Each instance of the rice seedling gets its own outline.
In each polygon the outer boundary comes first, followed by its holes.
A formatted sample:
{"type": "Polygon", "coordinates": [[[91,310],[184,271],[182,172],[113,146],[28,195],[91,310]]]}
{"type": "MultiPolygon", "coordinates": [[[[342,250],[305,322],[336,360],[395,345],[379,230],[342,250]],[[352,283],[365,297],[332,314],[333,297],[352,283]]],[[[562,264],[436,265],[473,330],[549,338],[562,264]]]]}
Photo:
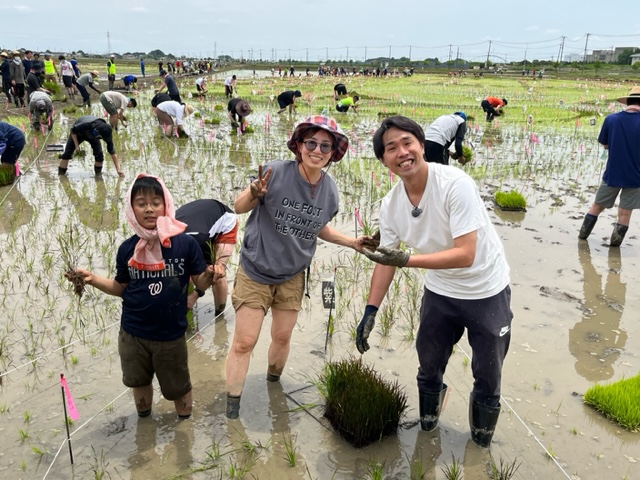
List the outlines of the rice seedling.
{"type": "Polygon", "coordinates": [[[287,434],[283,434],[283,445],[285,449],[285,459],[291,467],[295,467],[297,462],[297,456],[296,449],[297,451],[296,443],[297,435],[287,434]]]}
{"type": "Polygon", "coordinates": [[[367,467],[366,474],[368,479],[373,480],[382,480],[384,477],[384,468],[385,464],[383,461],[382,463],[374,459],[370,459],[367,467]]]}
{"type": "Polygon", "coordinates": [[[381,376],[361,360],[348,359],[338,362],[326,364],[323,372],[318,379],[316,384],[321,395],[325,401],[325,415],[341,436],[358,448],[380,439],[395,432],[407,406],[407,397],[397,382],[389,383],[383,380],[381,376]]]}
{"type": "Polygon", "coordinates": [[[640,396],[640,374],[630,378],[621,380],[605,385],[596,384],[588,389],[583,398],[584,402],[603,414],[612,420],[630,431],[635,432],[640,430],[640,406],[637,401],[640,396]]]}
{"type": "Polygon", "coordinates": [[[511,462],[508,462],[500,458],[499,463],[497,463],[491,454],[490,461],[490,478],[493,480],[509,480],[514,477],[521,464],[515,459],[511,462]]]}
{"type": "Polygon", "coordinates": [[[108,476],[110,477],[107,471],[108,464],[110,463],[106,461],[105,452],[101,449],[99,453],[98,453],[93,445],[91,446],[92,456],[92,460],[90,466],[91,471],[93,474],[93,480],[102,480],[108,476]]]}
{"type": "Polygon", "coordinates": [[[80,241],[77,237],[73,235],[73,227],[69,226],[65,234],[58,235],[57,239],[63,264],[68,268],[64,275],[69,279],[73,286],[74,293],[78,296],[79,300],[83,296],[85,289],[84,281],[82,275],[76,271],[80,255],[80,250],[88,240],[80,241]]]}
{"type": "Polygon", "coordinates": [[[0,166],[0,186],[4,186],[12,184],[15,181],[16,177],[15,169],[15,165],[11,164],[2,163],[0,166]]]}
{"type": "Polygon", "coordinates": [[[23,419],[26,424],[30,423],[31,419],[31,414],[27,411],[26,410],[23,414],[23,419]]]}
{"type": "Polygon", "coordinates": [[[18,428],[18,432],[20,441],[22,443],[28,439],[29,437],[29,433],[25,430],[21,428],[18,428]]]}
{"type": "Polygon", "coordinates": [[[451,464],[446,464],[440,468],[441,470],[447,480],[462,480],[463,476],[463,471],[460,463],[455,457],[452,452],[451,464]]]}
{"type": "Polygon", "coordinates": [[[523,195],[515,190],[511,190],[510,192],[503,192],[499,191],[495,193],[494,198],[497,205],[503,210],[510,210],[514,211],[526,209],[526,201],[523,195]]]}

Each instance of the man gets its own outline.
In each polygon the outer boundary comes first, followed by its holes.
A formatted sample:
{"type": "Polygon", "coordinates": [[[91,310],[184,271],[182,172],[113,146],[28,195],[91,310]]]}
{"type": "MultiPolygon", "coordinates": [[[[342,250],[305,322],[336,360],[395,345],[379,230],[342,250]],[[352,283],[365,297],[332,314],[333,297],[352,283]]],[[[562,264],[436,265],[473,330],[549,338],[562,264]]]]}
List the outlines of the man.
{"type": "Polygon", "coordinates": [[[78,78],[76,82],[76,86],[81,94],[83,101],[82,106],[91,106],[90,95],[87,88],[90,88],[96,92],[100,94],[101,92],[94,87],[93,79],[98,77],[98,71],[91,71],[87,73],[82,75],[78,78]]]}
{"type": "Polygon", "coordinates": [[[640,87],[635,86],[628,96],[618,98],[618,102],[628,106],[623,111],[607,116],[604,121],[599,135],[598,140],[608,152],[608,157],[602,181],[598,189],[594,202],[585,217],[579,233],[579,239],[587,239],[596,224],[599,215],[604,209],[613,207],[616,199],[620,194],[617,222],[614,227],[610,240],[610,247],[619,247],[627,233],[632,211],[640,208],[640,87]]]}
{"type": "Polygon", "coordinates": [[[124,87],[126,91],[131,91],[131,89],[136,89],[137,87],[137,77],[131,74],[122,77],[123,87],[124,87]]]}
{"type": "Polygon", "coordinates": [[[173,100],[158,103],[156,110],[157,119],[163,130],[164,135],[169,136],[173,136],[177,130],[178,138],[188,138],[189,136],[184,129],[183,118],[188,116],[193,113],[194,109],[190,106],[185,104],[181,104],[173,100]]]}
{"type": "Polygon", "coordinates": [[[283,112],[288,106],[290,116],[296,109],[295,102],[295,98],[300,98],[302,93],[298,90],[294,91],[286,91],[278,95],[277,99],[280,109],[277,113],[279,114],[283,112]]]}
{"type": "Polygon", "coordinates": [[[239,98],[234,98],[229,101],[228,106],[228,116],[231,122],[231,126],[235,129],[239,128],[243,134],[246,126],[245,118],[251,113],[251,109],[250,105],[246,101],[239,98]]]}
{"type": "Polygon", "coordinates": [[[117,172],[120,177],[124,176],[119,164],[118,157],[113,144],[112,130],[105,120],[90,115],[78,118],[73,124],[71,128],[71,132],[66,144],[64,152],[59,156],[60,160],[58,171],[58,175],[66,175],[69,161],[82,142],[86,141],[91,145],[94,158],[94,169],[95,175],[101,175],[103,166],[104,157],[100,141],[102,139],[106,144],[107,150],[111,157],[117,172]]]}
{"type": "Polygon", "coordinates": [[[489,96],[484,99],[481,103],[481,107],[486,114],[486,121],[492,121],[495,116],[500,116],[502,113],[502,108],[508,104],[508,102],[506,98],[501,99],[494,97],[489,96]]]}
{"type": "MultiPolygon", "coordinates": [[[[226,205],[214,199],[200,199],[186,204],[176,210],[174,217],[187,225],[185,233],[194,237],[200,246],[207,264],[224,266],[226,272],[228,259],[233,253],[237,238],[238,222],[236,214],[226,205]]],[[[225,275],[214,282],[212,286],[216,317],[222,314],[226,308],[226,302],[228,294],[228,285],[225,275]]],[[[188,297],[188,308],[192,308],[198,298],[204,296],[205,292],[195,287],[194,291],[188,297]]]]}
{"type": "Polygon", "coordinates": [[[182,104],[182,102],[179,91],[176,83],[172,76],[173,75],[168,74],[166,70],[161,70],[160,75],[164,82],[164,85],[159,89],[157,93],[161,93],[167,87],[167,92],[170,96],[172,100],[182,104]]]}
{"type": "Polygon", "coordinates": [[[29,107],[32,127],[36,131],[41,131],[41,124],[42,116],[45,115],[47,120],[45,122],[48,126],[48,131],[52,131],[54,119],[53,114],[53,105],[50,96],[46,93],[42,91],[34,91],[29,98],[29,107]]]}
{"type": "Polygon", "coordinates": [[[41,84],[40,77],[36,72],[33,66],[31,70],[28,74],[26,80],[26,92],[27,98],[30,98],[33,93],[34,92],[38,91],[50,94],[50,92],[44,88],[43,88],[41,84]]]}
{"type": "Polygon", "coordinates": [[[107,69],[108,86],[108,90],[114,90],[116,77],[116,73],[115,56],[111,55],[109,60],[106,65],[107,69]]]}
{"type": "Polygon", "coordinates": [[[339,100],[347,95],[347,90],[346,86],[342,83],[339,83],[335,85],[333,89],[334,101],[338,101],[339,100]]]}
{"type": "Polygon", "coordinates": [[[44,59],[43,63],[44,73],[45,78],[44,79],[45,82],[57,82],[60,76],[58,70],[54,61],[51,57],[50,54],[46,53],[44,59]]]}
{"type": "Polygon", "coordinates": [[[232,76],[227,77],[224,82],[225,92],[225,97],[228,98],[232,98],[234,92],[236,92],[236,85],[237,79],[236,75],[232,75],[232,76]]]}
{"type": "Polygon", "coordinates": [[[140,68],[142,76],[145,77],[145,65],[144,58],[141,58],[140,61],[140,68]]]}
{"type": "Polygon", "coordinates": [[[32,68],[32,64],[33,64],[32,60],[33,52],[30,50],[26,50],[24,53],[24,57],[22,61],[23,63],[25,75],[25,81],[32,68]]]}
{"type": "Polygon", "coordinates": [[[116,132],[118,129],[118,119],[122,123],[123,127],[127,127],[126,118],[123,111],[127,108],[137,108],[137,101],[131,97],[131,99],[119,92],[111,91],[107,92],[101,93],[99,98],[100,102],[109,115],[109,124],[116,132]]]}
{"type": "Polygon", "coordinates": [[[10,63],[8,59],[8,53],[3,50],[0,54],[0,73],[2,77],[2,89],[7,99],[7,110],[12,101],[11,86],[11,82],[10,63]]]}
{"type": "Polygon", "coordinates": [[[430,124],[425,133],[425,145],[426,161],[449,165],[449,147],[455,140],[455,153],[454,158],[464,165],[465,161],[462,149],[462,144],[466,131],[466,114],[463,112],[456,112],[453,114],[440,116],[430,124]]]}
{"type": "Polygon", "coordinates": [[[346,113],[351,108],[357,114],[357,107],[356,102],[359,101],[359,96],[357,95],[347,97],[343,98],[336,103],[336,110],[339,112],[346,113]]]}
{"type": "Polygon", "coordinates": [[[470,399],[469,417],[472,441],[483,447],[489,447],[500,412],[500,392],[502,365],[509,346],[511,323],[509,271],[502,244],[489,218],[475,182],[462,170],[424,161],[424,132],[416,122],[400,115],[385,118],[373,137],[374,155],[400,180],[383,199],[379,214],[380,246],[374,251],[365,247],[363,254],[381,264],[375,266],[364,316],[356,331],[356,345],[361,354],[369,349],[368,338],[374,326],[376,313],[393,279],[396,267],[425,269],[424,288],[416,346],[420,366],[417,377],[421,428],[429,432],[436,428],[447,386],[443,382],[445,369],[454,346],[466,330],[473,352],[472,369],[475,381],[470,399]],[[412,256],[397,249],[402,241],[415,252],[412,256]]]}
{"type": "Polygon", "coordinates": [[[197,91],[197,92],[201,93],[205,93],[207,92],[206,85],[206,78],[204,77],[200,77],[195,80],[195,83],[197,91]]]}
{"type": "Polygon", "coordinates": [[[71,56],[70,62],[74,71],[74,76],[75,74],[76,80],[81,74],[81,70],[80,70],[78,62],[74,55],[71,56]]]}
{"type": "Polygon", "coordinates": [[[40,54],[38,53],[34,53],[33,55],[32,66],[33,71],[39,78],[41,84],[44,80],[44,64],[42,60],[40,58],[40,54]]]}
{"type": "MultiPolygon", "coordinates": [[[[3,164],[7,164],[16,165],[20,155],[26,143],[25,136],[19,128],[4,122],[0,122],[0,162],[3,164]]],[[[20,175],[18,167],[16,175],[20,175]]]]}

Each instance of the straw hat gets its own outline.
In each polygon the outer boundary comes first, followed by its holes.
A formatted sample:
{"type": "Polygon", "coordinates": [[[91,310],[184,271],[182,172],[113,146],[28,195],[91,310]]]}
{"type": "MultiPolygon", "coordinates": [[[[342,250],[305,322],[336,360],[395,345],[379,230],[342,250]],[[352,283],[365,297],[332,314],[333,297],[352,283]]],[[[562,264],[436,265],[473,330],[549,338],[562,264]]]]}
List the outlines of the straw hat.
{"type": "Polygon", "coordinates": [[[295,129],[290,139],[287,143],[288,148],[297,156],[299,152],[298,146],[304,139],[300,137],[303,131],[309,128],[318,128],[326,131],[335,138],[335,148],[331,160],[336,163],[344,156],[348,148],[348,138],[341,130],[334,119],[321,115],[315,115],[308,118],[298,124],[295,129]]]}
{"type": "Polygon", "coordinates": [[[627,105],[627,102],[628,98],[640,98],[640,87],[638,86],[634,86],[628,96],[621,97],[617,99],[618,102],[627,105]]]}
{"type": "Polygon", "coordinates": [[[184,107],[184,116],[188,116],[192,114],[194,112],[194,108],[192,106],[185,104],[184,107]]]}
{"type": "Polygon", "coordinates": [[[13,50],[13,55],[22,55],[22,53],[20,51],[16,50],[14,52],[13,50]]]}
{"type": "Polygon", "coordinates": [[[89,72],[93,77],[97,77],[99,76],[99,72],[97,71],[91,71],[89,72]]]}
{"type": "Polygon", "coordinates": [[[8,56],[7,52],[3,51],[1,53],[0,51],[0,56],[5,57],[7,58],[8,56]]]}
{"type": "Polygon", "coordinates": [[[236,111],[240,116],[245,117],[249,115],[252,111],[250,106],[248,102],[243,100],[242,100],[237,103],[236,107],[236,111]]]}

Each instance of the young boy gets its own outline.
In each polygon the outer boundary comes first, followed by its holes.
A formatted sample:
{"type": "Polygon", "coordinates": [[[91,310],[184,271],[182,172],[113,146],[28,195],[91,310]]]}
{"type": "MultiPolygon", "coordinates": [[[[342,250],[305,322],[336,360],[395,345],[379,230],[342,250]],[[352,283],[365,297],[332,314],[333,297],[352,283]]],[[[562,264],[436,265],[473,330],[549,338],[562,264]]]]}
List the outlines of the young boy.
{"type": "Polygon", "coordinates": [[[225,272],[221,266],[205,265],[201,250],[194,238],[183,233],[187,225],[175,219],[173,198],[160,178],[140,173],[128,191],[125,215],[135,234],[120,245],[116,259],[116,275],[114,279],[105,278],[83,269],[66,273],[69,279],[79,275],[82,281],[106,293],[123,299],[118,346],[123,374],[123,383],[132,389],[138,417],[150,416],[153,402],[153,377],[155,372],[164,398],[173,401],[179,418],[189,418],[192,411],[192,388],[188,366],[186,338],[187,286],[190,279],[199,289],[205,290],[225,272]]]}

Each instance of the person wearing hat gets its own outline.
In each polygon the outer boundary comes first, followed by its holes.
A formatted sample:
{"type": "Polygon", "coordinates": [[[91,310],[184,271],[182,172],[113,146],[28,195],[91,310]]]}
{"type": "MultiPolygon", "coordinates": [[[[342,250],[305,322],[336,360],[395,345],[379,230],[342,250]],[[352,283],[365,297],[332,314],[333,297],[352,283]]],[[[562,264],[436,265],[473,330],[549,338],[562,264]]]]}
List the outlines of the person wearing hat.
{"type": "Polygon", "coordinates": [[[502,367],[509,347],[512,320],[509,269],[502,243],[491,221],[474,180],[461,169],[424,161],[425,133],[418,123],[404,116],[392,116],[384,119],[373,136],[373,148],[376,158],[400,180],[382,199],[379,215],[380,240],[377,248],[362,248],[362,253],[378,264],[374,268],[364,314],[356,330],[356,347],[362,355],[370,348],[368,338],[375,325],[375,317],[399,267],[420,269],[425,275],[419,327],[415,342],[419,367],[417,376],[420,424],[424,432],[436,429],[448,387],[443,381],[446,366],[456,343],[466,331],[473,353],[472,371],[474,379],[469,405],[469,421],[472,441],[482,447],[489,447],[500,413],[502,367]],[[412,249],[412,254],[398,249],[402,243],[412,249]]]}
{"type": "Polygon", "coordinates": [[[237,79],[237,75],[233,75],[228,77],[224,79],[225,97],[228,98],[232,98],[234,92],[237,92],[236,87],[237,79]]]}
{"type": "Polygon", "coordinates": [[[74,99],[75,93],[75,89],[74,82],[76,79],[75,72],[71,63],[72,62],[67,61],[64,55],[59,55],[61,77],[64,85],[67,90],[67,93],[71,99],[74,99]]]}
{"type": "Polygon", "coordinates": [[[159,123],[162,127],[165,135],[170,137],[176,133],[174,129],[177,129],[177,133],[180,138],[188,138],[189,136],[184,129],[183,118],[192,114],[194,110],[190,105],[182,104],[174,100],[159,103],[156,108],[156,113],[159,123]]]}
{"type": "Polygon", "coordinates": [[[54,119],[53,116],[53,105],[50,96],[46,93],[42,91],[34,91],[29,98],[29,107],[32,127],[36,131],[41,131],[41,124],[42,116],[46,115],[46,123],[49,131],[52,131],[54,119]]]}
{"type": "Polygon", "coordinates": [[[168,74],[166,70],[161,70],[160,75],[163,80],[164,84],[158,91],[157,93],[161,93],[167,87],[167,93],[170,95],[171,99],[179,103],[183,103],[176,83],[172,75],[168,74]]]}
{"type": "Polygon", "coordinates": [[[100,102],[109,115],[109,124],[116,132],[118,129],[118,119],[126,129],[126,125],[127,127],[126,118],[123,111],[127,108],[137,108],[137,101],[133,98],[129,98],[119,92],[114,91],[102,92],[99,98],[100,102]]]}
{"type": "Polygon", "coordinates": [[[82,97],[83,101],[82,106],[91,106],[90,95],[87,88],[90,88],[99,94],[101,93],[94,85],[94,78],[97,78],[99,74],[97,71],[91,71],[81,75],[76,81],[76,85],[82,97]]]}
{"type": "Polygon", "coordinates": [[[457,159],[459,163],[464,164],[465,160],[462,149],[462,144],[466,131],[466,114],[463,112],[456,112],[453,114],[443,115],[435,119],[429,126],[425,132],[425,157],[426,161],[449,165],[449,148],[455,141],[455,150],[454,159],[457,159]]]}
{"type": "Polygon", "coordinates": [[[500,116],[502,113],[502,108],[508,104],[507,99],[488,96],[481,102],[481,106],[486,115],[486,121],[492,121],[495,116],[500,116]]]}
{"type": "Polygon", "coordinates": [[[15,165],[26,143],[25,137],[22,131],[18,128],[10,124],[0,121],[0,162],[3,164],[10,164],[15,165]]]}
{"type": "Polygon", "coordinates": [[[115,56],[111,55],[106,65],[107,74],[108,82],[108,90],[113,90],[115,85],[116,75],[116,71],[115,56]]]}
{"type": "MultiPolygon", "coordinates": [[[[200,199],[188,203],[177,209],[174,217],[187,225],[185,233],[196,239],[202,251],[205,261],[209,265],[218,265],[224,267],[225,275],[220,277],[213,283],[212,288],[214,298],[215,316],[217,317],[225,312],[228,293],[228,285],[226,277],[226,272],[228,261],[234,251],[237,239],[238,225],[237,215],[225,204],[215,199],[200,199]]],[[[205,295],[205,291],[195,288],[193,292],[188,295],[187,302],[187,307],[191,309],[198,299],[205,295]]]]}
{"type": "Polygon", "coordinates": [[[277,113],[279,114],[283,112],[289,106],[289,115],[296,111],[295,98],[301,98],[301,93],[298,89],[294,91],[285,91],[278,95],[277,100],[280,109],[277,113]]]}
{"type": "Polygon", "coordinates": [[[267,361],[266,380],[272,382],[279,381],[287,361],[292,333],[301,307],[306,272],[314,255],[318,238],[331,243],[360,250],[364,239],[346,236],[328,225],[339,211],[338,191],[335,182],[326,171],[332,163],[340,161],[348,150],[348,138],[339,128],[334,119],[319,115],[308,118],[297,125],[286,146],[295,154],[295,161],[275,160],[258,168],[258,176],[235,200],[234,209],[237,214],[250,213],[246,222],[232,296],[236,317],[234,336],[226,362],[227,418],[239,417],[240,401],[252,353],[258,339],[265,314],[272,309],[271,339],[267,361]]]}
{"type": "Polygon", "coordinates": [[[594,202],[585,216],[579,234],[580,239],[586,240],[596,224],[599,214],[606,209],[614,206],[616,198],[620,197],[618,209],[617,221],[613,229],[610,240],[610,247],[619,247],[624,239],[629,227],[632,211],[640,207],[640,86],[634,86],[629,94],[616,100],[627,106],[623,111],[609,115],[605,118],[597,141],[608,151],[607,162],[601,183],[596,194],[594,202]]]}
{"type": "Polygon", "coordinates": [[[21,59],[21,53],[17,50],[13,52],[13,57],[10,63],[11,86],[16,108],[20,107],[25,108],[25,102],[24,98],[25,94],[25,79],[26,77],[24,69],[24,65],[21,59]]]}
{"type": "Polygon", "coordinates": [[[10,63],[8,57],[8,53],[3,50],[0,54],[0,72],[2,79],[2,89],[7,99],[7,109],[9,108],[9,104],[12,102],[11,85],[11,80],[10,63]]]}
{"type": "Polygon", "coordinates": [[[344,98],[340,99],[336,105],[336,109],[338,112],[345,113],[351,108],[357,114],[357,107],[358,107],[356,103],[358,102],[360,97],[357,95],[352,96],[348,96],[344,98]]]}
{"type": "Polygon", "coordinates": [[[58,171],[58,175],[66,175],[69,160],[72,158],[74,151],[78,149],[80,144],[86,141],[91,145],[94,158],[94,171],[97,176],[102,173],[104,157],[100,141],[103,140],[106,144],[107,150],[111,157],[117,172],[120,177],[124,176],[119,163],[117,154],[114,148],[112,130],[111,126],[103,119],[89,115],[78,118],[73,124],[63,153],[59,156],[60,160],[58,171]]]}
{"type": "Polygon", "coordinates": [[[231,127],[237,130],[238,126],[243,134],[246,127],[245,118],[252,112],[251,108],[248,102],[239,98],[234,98],[229,101],[228,106],[228,116],[231,122],[231,127]]]}

